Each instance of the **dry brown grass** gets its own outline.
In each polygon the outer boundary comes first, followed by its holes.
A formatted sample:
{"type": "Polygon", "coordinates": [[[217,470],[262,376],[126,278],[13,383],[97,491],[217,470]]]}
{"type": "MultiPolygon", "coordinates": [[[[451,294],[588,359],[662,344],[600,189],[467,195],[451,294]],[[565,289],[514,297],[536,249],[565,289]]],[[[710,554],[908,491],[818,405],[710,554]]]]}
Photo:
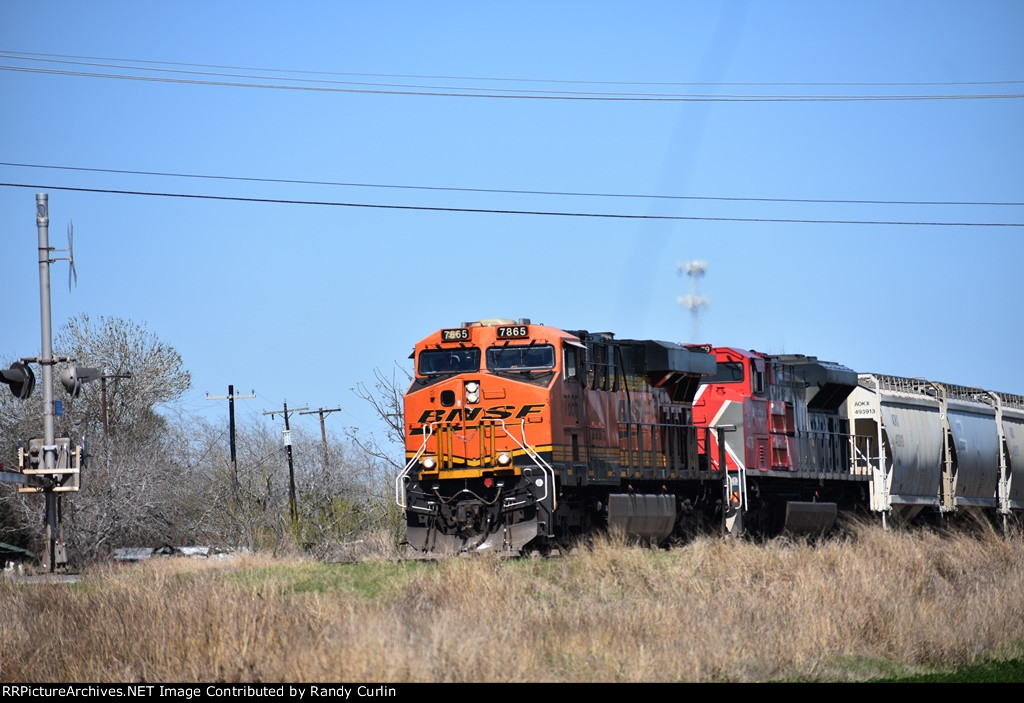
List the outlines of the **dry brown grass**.
{"type": "Polygon", "coordinates": [[[96,568],[74,585],[0,583],[4,617],[0,623],[0,681],[375,681],[750,681],[774,679],[858,680],[893,672],[960,666],[988,656],[1019,655],[1024,638],[1024,542],[1019,534],[1006,540],[989,532],[957,537],[861,529],[854,538],[813,544],[781,540],[763,544],[706,538],[672,551],[651,550],[609,541],[554,559],[453,558],[436,563],[394,563],[378,559],[345,565],[251,557],[226,562],[156,561],[132,568],[96,568]]]}

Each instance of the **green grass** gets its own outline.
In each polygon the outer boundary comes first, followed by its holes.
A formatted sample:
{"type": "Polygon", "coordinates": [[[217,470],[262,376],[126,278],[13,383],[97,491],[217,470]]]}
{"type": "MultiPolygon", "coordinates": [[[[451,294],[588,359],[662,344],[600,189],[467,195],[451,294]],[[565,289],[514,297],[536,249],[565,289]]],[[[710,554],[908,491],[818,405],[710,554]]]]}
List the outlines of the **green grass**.
{"type": "MultiPolygon", "coordinates": [[[[838,658],[833,661],[831,668],[844,672],[850,679],[870,683],[1024,683],[1024,658],[1016,657],[1008,659],[990,659],[956,668],[951,668],[938,663],[928,665],[859,655],[838,658]]],[[[831,678],[798,679],[802,682],[813,683],[829,682],[831,678]]],[[[1024,644],[1018,649],[1024,652],[1024,644]]]]}
{"type": "Polygon", "coordinates": [[[880,683],[1024,683],[1024,658],[1004,661],[988,661],[946,672],[931,673],[912,676],[902,676],[880,679],[872,679],[871,682],[880,683]]]}
{"type": "Polygon", "coordinates": [[[340,593],[353,595],[366,599],[379,599],[387,600],[399,594],[418,573],[428,573],[437,566],[429,562],[405,562],[367,561],[353,564],[325,564],[310,562],[299,564],[294,563],[260,566],[229,572],[228,579],[248,589],[271,585],[286,594],[321,594],[340,593]]]}

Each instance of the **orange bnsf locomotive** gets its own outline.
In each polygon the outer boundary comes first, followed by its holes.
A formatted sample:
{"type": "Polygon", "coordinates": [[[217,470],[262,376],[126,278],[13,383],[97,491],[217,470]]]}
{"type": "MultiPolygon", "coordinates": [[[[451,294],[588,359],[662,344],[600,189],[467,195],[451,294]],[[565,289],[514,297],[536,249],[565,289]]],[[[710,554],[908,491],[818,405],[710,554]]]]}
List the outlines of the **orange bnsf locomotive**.
{"type": "Polygon", "coordinates": [[[396,482],[397,500],[407,513],[408,542],[414,550],[440,553],[489,548],[514,553],[529,545],[543,549],[603,526],[619,526],[632,534],[659,540],[671,534],[677,520],[678,480],[721,484],[720,474],[699,467],[697,429],[692,426],[691,403],[703,376],[714,373],[715,361],[710,355],[667,342],[614,340],[611,334],[564,331],[523,320],[487,320],[433,333],[414,347],[415,377],[405,397],[407,466],[396,482]]]}
{"type": "Polygon", "coordinates": [[[646,340],[615,339],[612,334],[564,330],[500,318],[439,330],[414,346],[415,377],[405,396],[406,466],[396,480],[396,500],[406,513],[408,543],[414,552],[438,554],[490,549],[506,553],[564,545],[595,530],[612,528],[656,543],[713,525],[733,534],[747,529],[818,531],[832,524],[840,509],[863,509],[908,520],[929,507],[940,513],[981,509],[1009,515],[1024,508],[1024,398],[926,382],[857,373],[841,365],[802,355],[767,355],[744,350],[646,340]],[[905,435],[899,423],[919,430],[905,435]]]}

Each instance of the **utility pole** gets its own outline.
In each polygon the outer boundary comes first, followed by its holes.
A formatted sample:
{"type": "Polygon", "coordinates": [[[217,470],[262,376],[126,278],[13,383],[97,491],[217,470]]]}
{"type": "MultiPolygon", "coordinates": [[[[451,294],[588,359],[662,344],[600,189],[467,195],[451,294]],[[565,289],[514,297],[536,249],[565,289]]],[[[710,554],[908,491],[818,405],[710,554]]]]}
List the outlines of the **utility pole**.
{"type": "Polygon", "coordinates": [[[231,472],[233,489],[237,492],[238,484],[236,454],[234,401],[237,397],[243,399],[256,397],[254,390],[251,390],[251,395],[235,395],[233,383],[228,385],[228,396],[211,396],[207,392],[206,397],[207,400],[218,400],[229,399],[229,420],[230,468],[231,472]]]}
{"type": "Polygon", "coordinates": [[[288,410],[287,402],[285,399],[283,409],[284,410],[268,411],[263,412],[263,415],[271,415],[273,420],[276,414],[283,414],[285,425],[284,436],[289,468],[289,483],[290,513],[293,526],[296,529],[298,525],[298,519],[295,488],[293,458],[289,419],[290,415],[303,410],[308,410],[308,406],[288,410]]]}
{"type": "Polygon", "coordinates": [[[332,409],[326,409],[320,408],[316,411],[300,412],[299,415],[318,414],[319,416],[324,454],[324,475],[328,475],[329,456],[327,439],[325,427],[325,416],[333,412],[337,412],[342,409],[340,407],[332,409]]]}

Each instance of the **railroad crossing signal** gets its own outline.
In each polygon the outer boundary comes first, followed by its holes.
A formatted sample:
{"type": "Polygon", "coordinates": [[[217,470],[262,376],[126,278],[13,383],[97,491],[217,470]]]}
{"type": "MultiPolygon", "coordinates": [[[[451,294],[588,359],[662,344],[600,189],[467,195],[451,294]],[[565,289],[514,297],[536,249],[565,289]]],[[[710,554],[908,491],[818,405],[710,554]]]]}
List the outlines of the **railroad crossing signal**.
{"type": "Polygon", "coordinates": [[[60,375],[60,380],[65,389],[73,398],[77,398],[81,391],[83,384],[97,379],[103,375],[100,369],[88,367],[80,367],[75,364],[69,364],[60,375]]]}
{"type": "Polygon", "coordinates": [[[0,371],[3,382],[9,386],[11,391],[14,396],[22,400],[27,399],[31,394],[34,388],[35,382],[35,378],[33,373],[29,364],[22,361],[15,361],[8,369],[0,371]]]}

